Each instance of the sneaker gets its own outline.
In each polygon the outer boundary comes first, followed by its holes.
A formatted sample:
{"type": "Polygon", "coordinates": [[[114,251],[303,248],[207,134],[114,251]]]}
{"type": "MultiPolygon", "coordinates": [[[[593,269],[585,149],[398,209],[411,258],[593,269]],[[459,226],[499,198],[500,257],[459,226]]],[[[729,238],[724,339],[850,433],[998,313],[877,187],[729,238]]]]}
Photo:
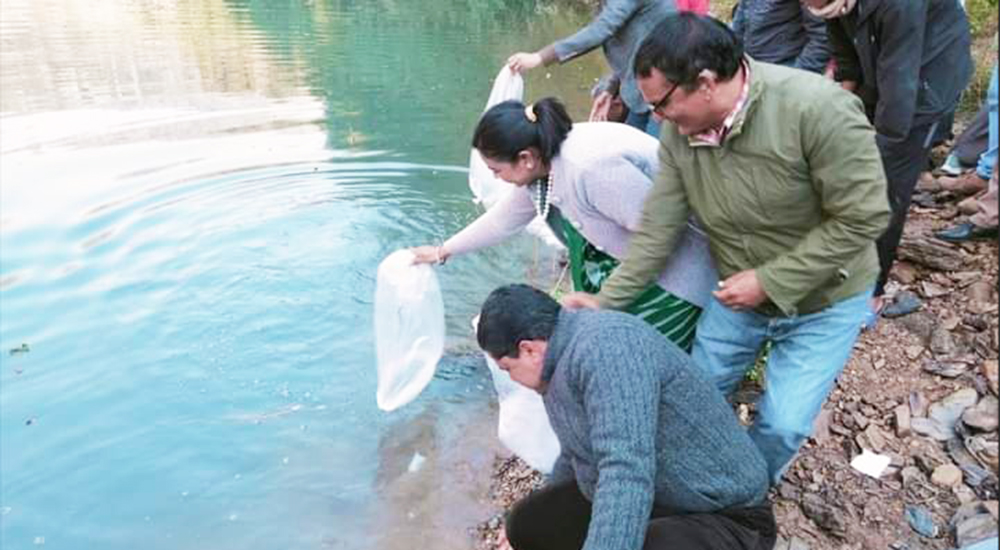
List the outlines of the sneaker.
{"type": "Polygon", "coordinates": [[[961,242],[974,240],[995,239],[998,235],[998,229],[996,226],[992,227],[983,227],[967,222],[934,233],[936,238],[950,242],[961,242]]]}
{"type": "Polygon", "coordinates": [[[938,183],[942,190],[949,191],[961,196],[973,195],[986,189],[988,185],[988,180],[981,177],[974,170],[956,177],[943,177],[938,179],[938,183]]]}
{"type": "Polygon", "coordinates": [[[944,162],[939,168],[939,171],[948,176],[952,176],[953,177],[961,175],[965,169],[961,164],[957,156],[953,152],[947,156],[944,162]]]}
{"type": "Polygon", "coordinates": [[[916,311],[922,307],[922,301],[914,293],[907,291],[902,291],[894,296],[892,302],[884,307],[881,312],[881,315],[887,318],[895,318],[907,315],[916,311]]]}

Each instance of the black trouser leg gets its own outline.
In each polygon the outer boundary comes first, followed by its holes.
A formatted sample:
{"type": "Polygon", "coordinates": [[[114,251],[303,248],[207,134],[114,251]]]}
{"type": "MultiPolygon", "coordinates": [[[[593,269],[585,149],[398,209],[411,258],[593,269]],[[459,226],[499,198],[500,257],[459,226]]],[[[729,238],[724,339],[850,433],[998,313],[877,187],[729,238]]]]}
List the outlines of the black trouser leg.
{"type": "Polygon", "coordinates": [[[715,513],[654,516],[649,525],[643,550],[772,550],[776,542],[777,530],[771,505],[767,504],[758,507],[724,510],[715,513]]]}
{"type": "MultiPolygon", "coordinates": [[[[648,527],[643,550],[772,550],[777,536],[771,505],[767,504],[759,507],[725,510],[716,513],[676,515],[655,511],[648,527]]],[[[574,480],[546,487],[535,492],[515,504],[506,521],[507,538],[515,550],[579,550],[584,545],[591,517],[591,504],[580,492],[574,480]]]]}
{"type": "Polygon", "coordinates": [[[919,175],[926,163],[936,125],[932,122],[913,126],[904,140],[890,141],[878,135],[877,142],[886,175],[891,212],[891,219],[887,230],[877,241],[877,247],[880,264],[880,271],[875,291],[876,296],[882,295],[891,269],[894,262],[913,194],[919,175]]]}
{"type": "Polygon", "coordinates": [[[505,526],[508,540],[515,550],[579,550],[584,544],[591,517],[591,504],[579,490],[575,480],[543,487],[516,503],[508,515],[505,526]]]}

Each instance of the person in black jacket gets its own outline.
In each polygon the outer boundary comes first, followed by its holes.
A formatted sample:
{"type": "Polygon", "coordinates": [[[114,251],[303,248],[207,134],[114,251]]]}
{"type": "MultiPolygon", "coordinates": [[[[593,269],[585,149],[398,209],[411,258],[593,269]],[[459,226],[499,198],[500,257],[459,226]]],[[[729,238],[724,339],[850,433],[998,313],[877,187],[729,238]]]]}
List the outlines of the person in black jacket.
{"type": "Polygon", "coordinates": [[[957,0],[803,0],[814,15],[827,20],[827,31],[837,64],[836,79],[847,89],[855,91],[861,98],[877,133],[876,138],[887,177],[892,218],[889,228],[877,242],[881,269],[872,306],[871,325],[884,305],[882,296],[902,233],[913,191],[920,172],[924,168],[937,127],[955,107],[973,72],[973,65],[970,51],[971,37],[966,14],[957,0]]]}
{"type": "Polygon", "coordinates": [[[731,28],[743,41],[744,51],[756,60],[798,68],[823,75],[831,56],[824,22],[810,13],[798,0],[741,0],[735,10],[731,28]]]}

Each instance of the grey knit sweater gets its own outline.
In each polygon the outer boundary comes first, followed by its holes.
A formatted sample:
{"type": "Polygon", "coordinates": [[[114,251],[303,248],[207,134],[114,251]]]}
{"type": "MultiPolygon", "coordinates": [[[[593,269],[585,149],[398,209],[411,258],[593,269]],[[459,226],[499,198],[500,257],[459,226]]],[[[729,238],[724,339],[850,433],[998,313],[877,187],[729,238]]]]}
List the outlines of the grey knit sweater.
{"type": "Polygon", "coordinates": [[[592,517],[584,550],[640,550],[652,507],[678,513],[715,511],[726,508],[763,504],[768,486],[767,465],[722,396],[701,374],[687,355],[639,318],[616,311],[563,310],[548,344],[542,378],[549,383],[542,397],[552,426],[563,449],[550,476],[550,483],[575,478],[582,493],[593,503],[592,517]]]}

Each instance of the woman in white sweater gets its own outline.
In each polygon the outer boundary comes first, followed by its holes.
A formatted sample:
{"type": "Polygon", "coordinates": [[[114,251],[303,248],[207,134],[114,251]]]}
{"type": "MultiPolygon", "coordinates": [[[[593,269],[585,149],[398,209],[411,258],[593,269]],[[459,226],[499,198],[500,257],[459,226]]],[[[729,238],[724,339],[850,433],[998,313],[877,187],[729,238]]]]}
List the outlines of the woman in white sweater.
{"type": "MultiPolygon", "coordinates": [[[[452,256],[491,246],[519,232],[537,216],[541,216],[568,248],[575,290],[595,293],[624,256],[631,233],[638,227],[643,203],[658,168],[658,140],[629,126],[610,122],[572,123],[562,104],[556,98],[547,98],[529,106],[513,100],[495,105],[480,118],[472,143],[496,176],[516,187],[488,211],[440,246],[423,246],[412,249],[419,263],[442,263],[452,256]]],[[[704,233],[691,222],[688,230],[658,280],[626,310],[643,318],[686,351],[690,349],[697,319],[717,280],[704,233]]]]}

